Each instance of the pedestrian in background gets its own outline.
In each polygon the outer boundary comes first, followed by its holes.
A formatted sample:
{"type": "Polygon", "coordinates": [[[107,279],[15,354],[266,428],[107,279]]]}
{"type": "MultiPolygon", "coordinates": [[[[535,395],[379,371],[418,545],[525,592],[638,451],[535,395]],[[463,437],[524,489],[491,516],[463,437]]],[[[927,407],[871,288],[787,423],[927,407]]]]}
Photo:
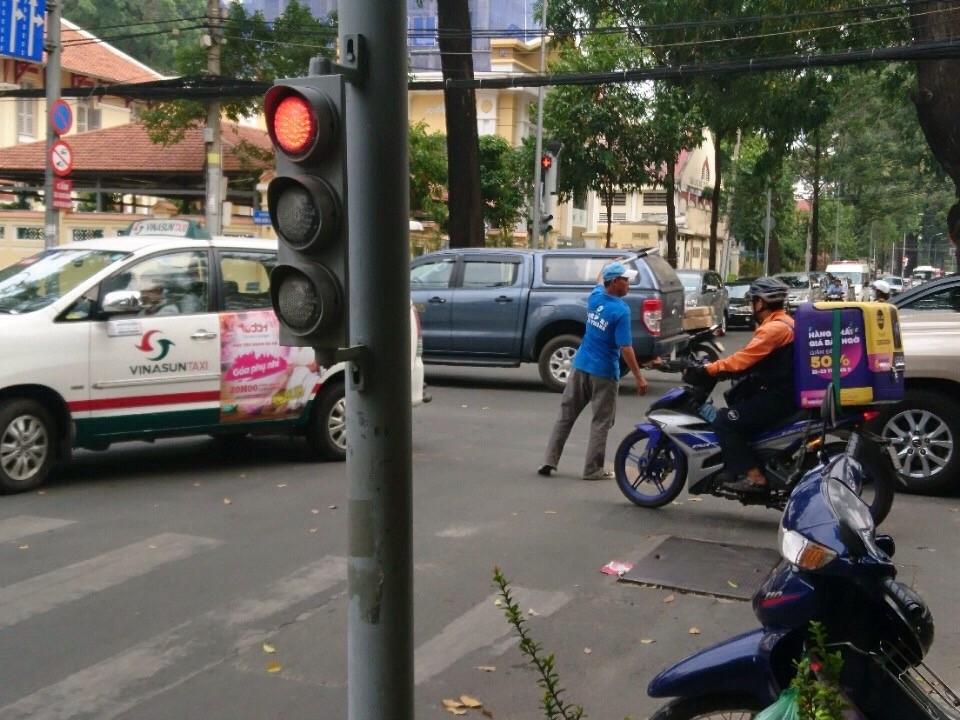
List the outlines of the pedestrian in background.
{"type": "Polygon", "coordinates": [[[632,344],[630,308],[622,299],[628,292],[630,283],[637,275],[637,270],[628,268],[619,260],[603,268],[598,278],[598,284],[588,298],[588,303],[585,334],[573,361],[573,370],[568,379],[562,398],[560,412],[549,439],[543,463],[538,470],[539,475],[548,476],[556,470],[566,441],[576,420],[589,403],[593,413],[583,475],[586,480],[612,479],[614,473],[604,469],[605,453],[608,434],[614,423],[619,384],[621,356],[636,379],[638,394],[645,395],[648,385],[641,372],[632,344]]]}

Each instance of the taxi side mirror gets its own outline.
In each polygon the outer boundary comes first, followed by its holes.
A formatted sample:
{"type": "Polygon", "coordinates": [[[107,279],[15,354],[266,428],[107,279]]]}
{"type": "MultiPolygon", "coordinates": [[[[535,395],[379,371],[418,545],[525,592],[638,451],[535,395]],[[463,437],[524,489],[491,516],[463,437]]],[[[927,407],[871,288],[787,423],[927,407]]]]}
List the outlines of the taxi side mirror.
{"type": "Polygon", "coordinates": [[[120,290],[107,293],[101,304],[101,309],[104,314],[112,314],[135,313],[140,311],[143,307],[141,300],[139,291],[133,290],[120,290]]]}

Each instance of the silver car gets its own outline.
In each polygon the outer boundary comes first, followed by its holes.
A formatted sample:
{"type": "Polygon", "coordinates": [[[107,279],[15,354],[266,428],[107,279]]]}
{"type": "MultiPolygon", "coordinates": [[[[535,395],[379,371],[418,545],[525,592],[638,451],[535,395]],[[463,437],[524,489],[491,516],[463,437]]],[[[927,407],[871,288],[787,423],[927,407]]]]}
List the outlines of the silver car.
{"type": "Polygon", "coordinates": [[[788,285],[787,311],[792,314],[801,303],[810,302],[817,302],[825,299],[824,290],[817,276],[810,273],[800,272],[796,273],[778,273],[773,276],[788,285]]]}
{"type": "Polygon", "coordinates": [[[726,331],[728,322],[728,303],[727,294],[722,280],[718,272],[711,270],[677,269],[677,275],[684,287],[685,303],[686,308],[699,307],[710,307],[713,312],[714,322],[721,324],[720,335],[726,331]]]}
{"type": "Polygon", "coordinates": [[[898,307],[906,366],[906,390],[904,400],[883,412],[880,419],[881,435],[890,440],[896,453],[899,473],[910,492],[937,494],[960,488],[960,353],[960,275],[952,275],[911,289],[893,298],[892,303],[898,307]]]}

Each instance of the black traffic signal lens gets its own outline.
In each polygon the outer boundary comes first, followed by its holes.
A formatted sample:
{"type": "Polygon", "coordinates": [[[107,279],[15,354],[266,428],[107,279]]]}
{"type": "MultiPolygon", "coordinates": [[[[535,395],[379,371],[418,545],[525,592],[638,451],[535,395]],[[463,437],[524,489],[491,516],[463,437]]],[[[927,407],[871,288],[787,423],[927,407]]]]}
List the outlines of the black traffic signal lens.
{"type": "Polygon", "coordinates": [[[305,175],[274,178],[268,188],[268,205],[273,226],[281,240],[294,250],[303,251],[318,249],[335,240],[340,230],[341,218],[341,208],[332,189],[325,181],[317,177],[305,175]]]}
{"type": "Polygon", "coordinates": [[[286,325],[294,332],[308,332],[317,326],[323,318],[323,303],[315,285],[307,276],[299,273],[290,273],[281,282],[278,289],[278,310],[286,325]]]}
{"type": "Polygon", "coordinates": [[[289,245],[296,249],[303,249],[310,245],[311,240],[316,236],[322,221],[318,207],[309,191],[301,185],[292,185],[277,198],[276,217],[277,230],[287,240],[289,245]]]}
{"type": "Polygon", "coordinates": [[[337,279],[325,266],[315,263],[306,263],[298,267],[281,264],[276,266],[270,273],[270,286],[271,300],[279,321],[292,334],[299,337],[308,337],[327,330],[338,321],[343,312],[341,288],[337,279]]]}

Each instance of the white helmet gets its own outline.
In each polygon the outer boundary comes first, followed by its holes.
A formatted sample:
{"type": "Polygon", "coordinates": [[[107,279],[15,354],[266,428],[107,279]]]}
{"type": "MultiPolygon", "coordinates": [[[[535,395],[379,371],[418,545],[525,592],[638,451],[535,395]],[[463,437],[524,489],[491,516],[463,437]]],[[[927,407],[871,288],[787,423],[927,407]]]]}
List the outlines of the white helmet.
{"type": "Polygon", "coordinates": [[[891,291],[891,287],[889,283],[883,280],[877,280],[872,283],[874,289],[888,296],[890,295],[891,291]]]}

